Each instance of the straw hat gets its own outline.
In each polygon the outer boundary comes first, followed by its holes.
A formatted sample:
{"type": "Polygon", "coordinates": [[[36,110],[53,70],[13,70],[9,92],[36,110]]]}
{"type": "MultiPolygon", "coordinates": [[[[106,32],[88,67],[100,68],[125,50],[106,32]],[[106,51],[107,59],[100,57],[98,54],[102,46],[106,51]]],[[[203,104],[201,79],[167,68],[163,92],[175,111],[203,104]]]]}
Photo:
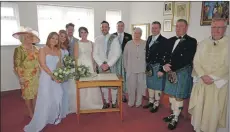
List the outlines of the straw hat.
{"type": "Polygon", "coordinates": [[[39,37],[38,36],[38,32],[29,27],[21,27],[19,31],[19,32],[14,33],[12,36],[17,39],[20,39],[20,35],[27,34],[32,34],[33,36],[33,42],[31,43],[39,43],[40,41],[39,37]]]}

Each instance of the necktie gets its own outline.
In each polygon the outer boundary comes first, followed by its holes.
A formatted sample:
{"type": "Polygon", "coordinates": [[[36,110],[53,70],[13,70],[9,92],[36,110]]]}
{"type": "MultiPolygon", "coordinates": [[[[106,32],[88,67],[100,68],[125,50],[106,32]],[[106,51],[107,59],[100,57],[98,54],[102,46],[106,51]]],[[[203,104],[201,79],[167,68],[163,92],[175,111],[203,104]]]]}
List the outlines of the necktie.
{"type": "Polygon", "coordinates": [[[106,54],[107,50],[107,36],[105,36],[104,40],[105,38],[104,43],[105,49],[104,49],[106,54]]]}
{"type": "Polygon", "coordinates": [[[180,37],[179,35],[178,39],[182,39],[181,35],[180,37]]]}
{"type": "Polygon", "coordinates": [[[155,36],[152,36],[152,39],[149,45],[150,48],[154,43],[155,41],[155,36]]]}
{"type": "Polygon", "coordinates": [[[119,39],[119,43],[122,44],[122,36],[123,35],[119,34],[118,39],[119,39]]]}

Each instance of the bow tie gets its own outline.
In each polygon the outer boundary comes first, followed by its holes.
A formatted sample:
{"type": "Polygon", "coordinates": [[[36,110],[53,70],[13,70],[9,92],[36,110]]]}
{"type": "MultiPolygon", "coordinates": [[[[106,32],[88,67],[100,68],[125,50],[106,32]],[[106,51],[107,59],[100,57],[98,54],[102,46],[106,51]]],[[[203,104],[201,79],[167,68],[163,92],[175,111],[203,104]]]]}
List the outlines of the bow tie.
{"type": "Polygon", "coordinates": [[[184,38],[180,36],[176,38],[181,39],[184,38]]]}

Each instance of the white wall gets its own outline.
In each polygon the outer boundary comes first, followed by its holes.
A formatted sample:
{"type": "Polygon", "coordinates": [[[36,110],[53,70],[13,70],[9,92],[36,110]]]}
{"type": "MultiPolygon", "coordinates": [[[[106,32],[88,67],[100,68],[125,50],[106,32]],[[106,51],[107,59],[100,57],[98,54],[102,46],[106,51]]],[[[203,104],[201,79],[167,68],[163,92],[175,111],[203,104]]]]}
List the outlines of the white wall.
{"type": "MultiPolygon", "coordinates": [[[[28,26],[34,29],[38,30],[37,17],[37,9],[36,5],[39,3],[44,4],[51,4],[64,5],[82,7],[87,7],[94,8],[94,21],[95,23],[94,28],[95,26],[94,32],[95,36],[101,35],[100,34],[100,23],[101,21],[106,19],[106,10],[113,9],[122,11],[122,20],[127,25],[125,29],[127,31],[129,31],[130,26],[128,26],[129,24],[130,2],[14,2],[18,4],[20,20],[20,24],[23,26],[28,26]]],[[[14,48],[17,46],[1,46],[1,91],[7,91],[16,89],[20,88],[16,77],[14,73],[13,72],[13,54],[14,48]]],[[[59,28],[63,28],[65,27],[61,27],[59,28]]]]}
{"type": "MultiPolygon", "coordinates": [[[[170,19],[173,17],[171,16],[163,16],[163,12],[164,2],[133,2],[131,3],[130,12],[130,24],[153,23],[151,22],[155,21],[159,21],[162,25],[162,28],[163,26],[163,20],[166,19],[170,19]]],[[[205,38],[210,36],[210,26],[200,26],[200,22],[201,10],[202,2],[191,2],[190,7],[190,19],[189,24],[188,35],[195,37],[198,40],[196,41],[200,41],[205,38]]],[[[175,26],[173,26],[173,28],[172,32],[163,32],[163,28],[162,29],[161,34],[162,32],[162,35],[168,38],[174,36],[175,36],[175,26]]],[[[228,36],[230,33],[229,26],[228,24],[228,28],[227,32],[228,36]]]]}

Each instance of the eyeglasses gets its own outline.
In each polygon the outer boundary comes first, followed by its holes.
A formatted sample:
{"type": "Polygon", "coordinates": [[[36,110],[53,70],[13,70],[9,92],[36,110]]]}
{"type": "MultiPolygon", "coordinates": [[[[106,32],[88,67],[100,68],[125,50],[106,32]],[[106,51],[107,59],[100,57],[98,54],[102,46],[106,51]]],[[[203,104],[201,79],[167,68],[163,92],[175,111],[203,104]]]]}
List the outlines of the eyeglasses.
{"type": "Polygon", "coordinates": [[[223,27],[210,27],[213,29],[223,29],[227,27],[225,26],[221,26],[223,27]]]}

